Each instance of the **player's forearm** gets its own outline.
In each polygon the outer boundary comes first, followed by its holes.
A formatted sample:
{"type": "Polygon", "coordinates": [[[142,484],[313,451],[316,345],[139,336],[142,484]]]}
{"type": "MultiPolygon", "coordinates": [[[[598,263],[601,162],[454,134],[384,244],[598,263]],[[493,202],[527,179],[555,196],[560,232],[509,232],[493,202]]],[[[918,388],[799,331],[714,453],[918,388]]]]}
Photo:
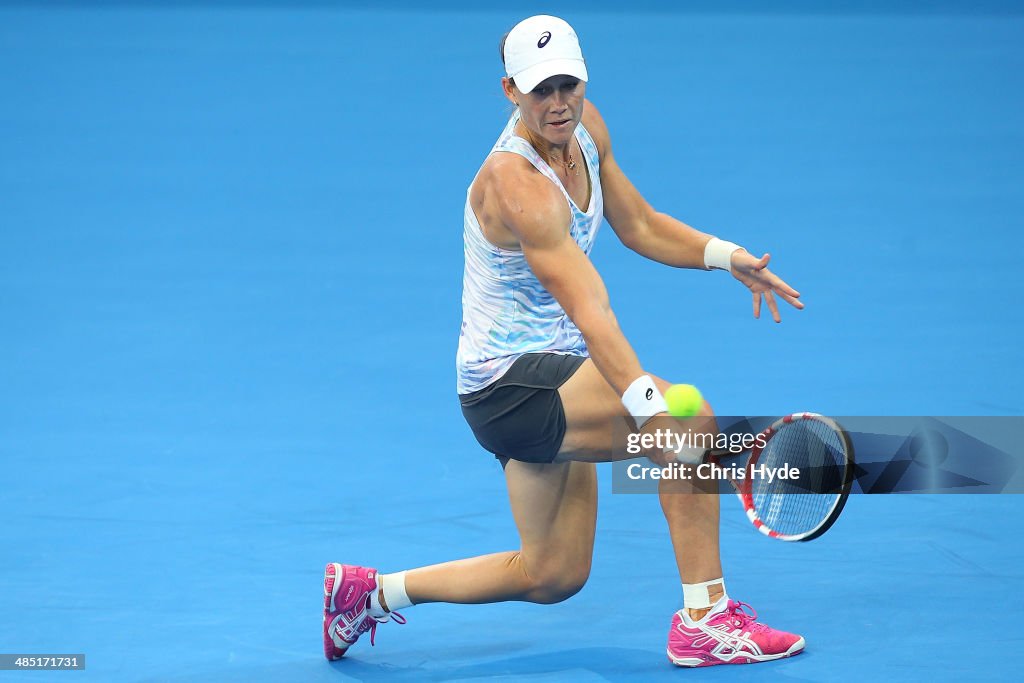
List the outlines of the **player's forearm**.
{"type": "Polygon", "coordinates": [[[590,356],[598,370],[621,397],[631,383],[644,373],[638,357],[619,327],[611,309],[599,306],[595,306],[587,310],[580,312],[574,322],[583,334],[590,356]]]}
{"type": "Polygon", "coordinates": [[[705,269],[704,250],[711,236],[693,228],[667,214],[652,212],[646,221],[645,229],[638,231],[628,245],[634,251],[652,260],[675,267],[684,268],[705,269]]]}

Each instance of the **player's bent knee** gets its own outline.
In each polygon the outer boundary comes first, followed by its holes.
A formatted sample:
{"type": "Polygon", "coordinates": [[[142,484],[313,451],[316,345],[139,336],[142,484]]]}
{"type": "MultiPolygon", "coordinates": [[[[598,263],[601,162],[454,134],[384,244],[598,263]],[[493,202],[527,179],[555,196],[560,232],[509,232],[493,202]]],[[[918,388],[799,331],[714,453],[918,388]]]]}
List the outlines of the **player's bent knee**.
{"type": "Polygon", "coordinates": [[[701,410],[699,415],[706,417],[714,417],[715,413],[707,400],[703,400],[701,410]]]}
{"type": "Polygon", "coordinates": [[[534,590],[533,597],[533,601],[540,604],[553,604],[561,602],[575,595],[582,589],[586,582],[586,578],[579,579],[567,579],[551,582],[538,587],[534,590]]]}
{"type": "Polygon", "coordinates": [[[712,430],[717,434],[719,430],[717,420],[714,412],[709,403],[705,399],[701,409],[700,416],[708,419],[708,428],[712,430]]]}
{"type": "Polygon", "coordinates": [[[579,592],[586,583],[589,577],[590,568],[589,563],[585,566],[580,566],[572,568],[566,568],[561,571],[547,573],[535,578],[533,588],[530,593],[531,601],[541,604],[552,604],[564,601],[579,592]]]}

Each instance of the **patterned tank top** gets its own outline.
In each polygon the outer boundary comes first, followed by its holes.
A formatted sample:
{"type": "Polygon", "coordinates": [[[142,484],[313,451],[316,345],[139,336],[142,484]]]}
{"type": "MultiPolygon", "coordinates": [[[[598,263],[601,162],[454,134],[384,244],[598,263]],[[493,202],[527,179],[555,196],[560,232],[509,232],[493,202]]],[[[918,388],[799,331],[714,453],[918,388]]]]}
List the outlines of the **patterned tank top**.
{"type": "MultiPolygon", "coordinates": [[[[517,358],[527,353],[542,352],[587,356],[587,349],[581,333],[556,300],[535,277],[521,251],[500,248],[487,240],[473,211],[467,191],[464,219],[464,250],[465,260],[462,301],[463,317],[457,355],[457,389],[459,394],[467,394],[484,388],[501,377],[517,358]]],[[[520,116],[516,110],[490,153],[511,152],[523,156],[561,190],[571,210],[570,236],[589,256],[603,218],[603,200],[597,147],[582,123],[576,127],[575,136],[580,145],[591,181],[590,207],[577,207],[555,173],[527,141],[513,132],[520,116]]]]}

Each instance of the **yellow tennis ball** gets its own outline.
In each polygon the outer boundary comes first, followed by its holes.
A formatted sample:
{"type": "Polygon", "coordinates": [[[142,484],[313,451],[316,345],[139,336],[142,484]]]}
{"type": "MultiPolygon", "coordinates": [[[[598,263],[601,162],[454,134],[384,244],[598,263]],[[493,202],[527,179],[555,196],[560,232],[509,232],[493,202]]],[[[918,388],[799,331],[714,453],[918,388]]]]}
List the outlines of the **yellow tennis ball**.
{"type": "Polygon", "coordinates": [[[700,412],[703,405],[703,398],[700,392],[695,386],[688,384],[676,384],[669,387],[664,395],[668,408],[669,414],[675,417],[691,417],[696,415],[700,412]]]}

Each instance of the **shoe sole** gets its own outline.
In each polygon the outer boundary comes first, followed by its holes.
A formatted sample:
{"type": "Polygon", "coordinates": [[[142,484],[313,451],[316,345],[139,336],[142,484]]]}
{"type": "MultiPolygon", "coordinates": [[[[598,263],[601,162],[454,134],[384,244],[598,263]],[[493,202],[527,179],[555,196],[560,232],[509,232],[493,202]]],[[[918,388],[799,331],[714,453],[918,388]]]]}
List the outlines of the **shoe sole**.
{"type": "Polygon", "coordinates": [[[765,662],[790,657],[801,653],[805,646],[805,640],[801,637],[784,653],[765,655],[754,655],[746,654],[731,660],[718,659],[710,661],[699,658],[675,657],[670,650],[666,651],[669,659],[674,665],[682,667],[702,667],[723,664],[745,664],[765,662]]]}
{"type": "Polygon", "coordinates": [[[323,626],[324,655],[330,662],[343,658],[349,647],[338,648],[329,632],[330,617],[337,591],[341,585],[342,567],[339,563],[328,563],[324,571],[324,603],[323,626]],[[335,570],[333,586],[328,591],[328,582],[330,578],[328,571],[333,566],[335,570]]]}

